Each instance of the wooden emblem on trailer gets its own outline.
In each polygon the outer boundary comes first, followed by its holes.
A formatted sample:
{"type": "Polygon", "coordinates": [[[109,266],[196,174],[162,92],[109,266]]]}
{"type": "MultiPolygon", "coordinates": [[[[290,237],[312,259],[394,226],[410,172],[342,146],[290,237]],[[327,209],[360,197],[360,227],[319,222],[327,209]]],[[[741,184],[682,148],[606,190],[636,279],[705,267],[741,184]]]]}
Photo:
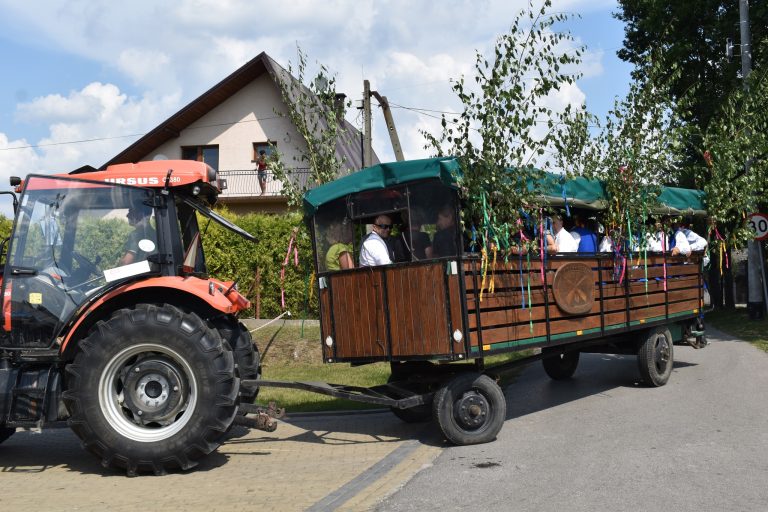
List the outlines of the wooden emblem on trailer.
{"type": "Polygon", "coordinates": [[[554,298],[559,308],[566,313],[576,315],[590,312],[594,302],[594,282],[592,268],[584,263],[570,262],[565,264],[556,271],[552,285],[554,298]]]}

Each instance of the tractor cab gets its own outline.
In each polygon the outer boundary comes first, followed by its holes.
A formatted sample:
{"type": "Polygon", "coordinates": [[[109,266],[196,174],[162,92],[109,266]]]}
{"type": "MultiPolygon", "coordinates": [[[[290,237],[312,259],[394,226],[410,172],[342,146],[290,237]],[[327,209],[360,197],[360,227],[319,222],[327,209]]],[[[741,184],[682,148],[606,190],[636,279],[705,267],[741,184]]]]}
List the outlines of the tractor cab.
{"type": "Polygon", "coordinates": [[[165,162],[161,168],[157,162],[116,166],[103,171],[73,176],[53,176],[31,175],[16,188],[21,193],[12,236],[6,244],[3,278],[3,336],[0,347],[49,348],[75,322],[80,312],[106,294],[130,283],[155,277],[187,276],[208,277],[196,213],[220,223],[244,236],[253,238],[209,209],[209,205],[215,201],[219,185],[211,168],[197,162],[165,162]]]}

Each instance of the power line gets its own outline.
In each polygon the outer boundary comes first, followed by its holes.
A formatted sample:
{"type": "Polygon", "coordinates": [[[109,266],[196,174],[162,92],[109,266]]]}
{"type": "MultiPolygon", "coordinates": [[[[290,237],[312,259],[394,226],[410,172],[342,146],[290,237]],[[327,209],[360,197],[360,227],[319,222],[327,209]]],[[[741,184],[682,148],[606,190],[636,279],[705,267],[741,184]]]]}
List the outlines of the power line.
{"type": "MultiPolygon", "coordinates": [[[[4,151],[26,149],[33,149],[46,147],[67,145],[110,140],[125,138],[138,137],[146,135],[148,133],[134,133],[136,134],[119,135],[115,136],[86,139],[38,144],[0,148],[0,151],[4,151]]],[[[220,123],[214,123],[210,124],[186,127],[187,130],[211,127],[230,126],[238,124],[257,122],[275,119],[283,117],[277,116],[264,117],[257,119],[220,123]]]]}
{"type": "Polygon", "coordinates": [[[108,140],[141,136],[146,134],[140,133],[139,134],[119,135],[121,136],[106,137],[68,141],[50,143],[20,146],[0,148],[0,151],[4,151],[45,147],[65,145],[108,140]]]}

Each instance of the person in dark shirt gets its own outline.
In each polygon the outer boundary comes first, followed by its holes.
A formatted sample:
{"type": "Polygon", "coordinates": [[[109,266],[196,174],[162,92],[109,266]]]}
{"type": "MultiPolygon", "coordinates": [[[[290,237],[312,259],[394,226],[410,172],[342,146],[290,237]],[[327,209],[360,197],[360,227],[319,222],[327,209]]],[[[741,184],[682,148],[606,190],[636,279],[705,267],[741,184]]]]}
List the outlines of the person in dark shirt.
{"type": "Polygon", "coordinates": [[[402,213],[403,222],[399,234],[395,237],[390,237],[394,261],[417,261],[426,259],[432,244],[429,235],[421,230],[421,225],[419,213],[414,211],[409,215],[407,211],[402,213]]]}
{"type": "Polygon", "coordinates": [[[457,243],[457,236],[455,220],[455,210],[449,205],[444,205],[438,212],[436,223],[437,228],[432,245],[432,251],[433,257],[455,256],[458,252],[457,243]]]}

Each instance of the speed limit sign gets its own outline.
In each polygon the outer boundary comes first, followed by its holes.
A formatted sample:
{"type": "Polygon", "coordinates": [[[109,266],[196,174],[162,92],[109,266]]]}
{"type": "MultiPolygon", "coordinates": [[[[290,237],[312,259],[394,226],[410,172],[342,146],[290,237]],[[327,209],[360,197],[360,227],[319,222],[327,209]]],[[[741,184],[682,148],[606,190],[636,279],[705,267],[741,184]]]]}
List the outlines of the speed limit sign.
{"type": "Polygon", "coordinates": [[[751,214],[748,220],[748,224],[750,228],[755,234],[755,240],[764,240],[768,238],[768,215],[763,214],[759,213],[751,214]]]}

